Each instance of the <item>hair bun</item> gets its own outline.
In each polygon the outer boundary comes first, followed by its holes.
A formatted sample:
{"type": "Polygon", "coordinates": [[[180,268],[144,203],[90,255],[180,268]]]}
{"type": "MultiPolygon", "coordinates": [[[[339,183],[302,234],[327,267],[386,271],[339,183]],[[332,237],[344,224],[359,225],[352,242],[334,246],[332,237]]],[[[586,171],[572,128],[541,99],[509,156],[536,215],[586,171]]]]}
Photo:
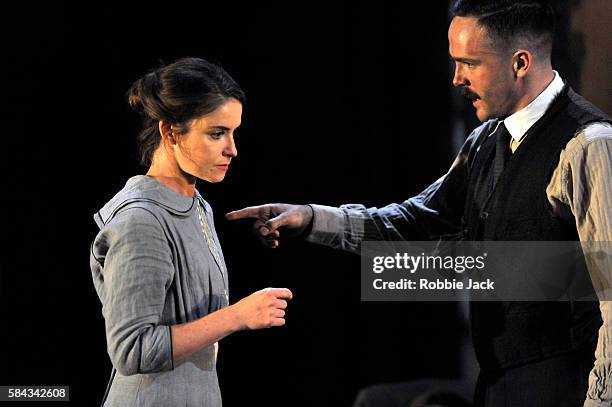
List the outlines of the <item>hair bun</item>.
{"type": "Polygon", "coordinates": [[[158,76],[156,71],[152,71],[135,81],[127,92],[128,103],[133,110],[146,116],[151,116],[151,112],[150,105],[153,100],[158,100],[159,82],[158,76]]]}

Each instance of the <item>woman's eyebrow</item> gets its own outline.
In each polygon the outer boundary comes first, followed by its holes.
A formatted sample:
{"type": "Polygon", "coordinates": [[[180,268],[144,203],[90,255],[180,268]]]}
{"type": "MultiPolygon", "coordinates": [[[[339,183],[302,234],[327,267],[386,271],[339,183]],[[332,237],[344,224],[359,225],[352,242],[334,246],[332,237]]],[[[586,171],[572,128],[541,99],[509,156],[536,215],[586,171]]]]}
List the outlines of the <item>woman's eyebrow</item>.
{"type": "Polygon", "coordinates": [[[215,125],[214,126],[210,126],[206,129],[208,130],[215,129],[221,130],[228,131],[231,129],[225,126],[219,125],[215,125]]]}

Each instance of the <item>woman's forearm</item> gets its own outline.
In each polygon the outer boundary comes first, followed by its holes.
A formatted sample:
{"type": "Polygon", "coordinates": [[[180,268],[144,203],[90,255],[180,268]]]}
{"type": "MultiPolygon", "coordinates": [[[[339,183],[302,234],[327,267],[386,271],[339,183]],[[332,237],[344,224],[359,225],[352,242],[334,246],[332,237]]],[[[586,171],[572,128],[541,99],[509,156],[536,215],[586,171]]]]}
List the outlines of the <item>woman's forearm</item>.
{"type": "Polygon", "coordinates": [[[232,333],[242,329],[239,324],[232,306],[229,306],[190,322],[178,325],[171,326],[172,342],[172,355],[175,363],[187,357],[203,348],[211,345],[232,333]]]}
{"type": "Polygon", "coordinates": [[[285,309],[287,305],[286,301],[292,298],[292,292],[285,288],[267,288],[258,291],[229,306],[190,322],[178,325],[171,326],[172,344],[172,356],[174,361],[178,362],[203,348],[211,345],[234,332],[245,329],[258,329],[285,325],[285,309]]]}

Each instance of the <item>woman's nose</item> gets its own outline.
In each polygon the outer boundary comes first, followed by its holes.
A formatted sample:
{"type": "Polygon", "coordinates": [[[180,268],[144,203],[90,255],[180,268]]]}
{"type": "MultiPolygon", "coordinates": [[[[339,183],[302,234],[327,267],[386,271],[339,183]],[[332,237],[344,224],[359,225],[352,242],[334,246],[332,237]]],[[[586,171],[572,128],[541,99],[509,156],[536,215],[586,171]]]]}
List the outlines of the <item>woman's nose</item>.
{"type": "Polygon", "coordinates": [[[237,156],[237,150],[235,142],[233,135],[230,135],[230,137],[228,137],[228,141],[226,146],[224,150],[224,155],[225,155],[232,158],[237,156]]]}

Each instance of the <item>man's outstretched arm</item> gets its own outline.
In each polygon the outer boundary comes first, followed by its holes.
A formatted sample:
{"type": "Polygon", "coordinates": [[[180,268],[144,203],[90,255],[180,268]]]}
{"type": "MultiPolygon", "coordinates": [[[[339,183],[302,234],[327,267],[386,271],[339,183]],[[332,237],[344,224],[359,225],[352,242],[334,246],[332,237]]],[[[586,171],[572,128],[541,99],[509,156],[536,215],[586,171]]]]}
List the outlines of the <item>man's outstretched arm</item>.
{"type": "Polygon", "coordinates": [[[461,222],[468,179],[468,158],[473,146],[488,129],[486,124],[477,129],[470,135],[447,173],[418,195],[398,204],[394,203],[381,208],[368,208],[359,204],[350,204],[337,207],[313,205],[268,204],[244,208],[225,214],[228,220],[251,218],[255,219],[254,228],[256,234],[267,247],[274,248],[279,246],[281,238],[298,235],[305,236],[307,241],[353,252],[359,252],[363,241],[382,240],[410,240],[457,239],[461,233],[461,222]]]}

